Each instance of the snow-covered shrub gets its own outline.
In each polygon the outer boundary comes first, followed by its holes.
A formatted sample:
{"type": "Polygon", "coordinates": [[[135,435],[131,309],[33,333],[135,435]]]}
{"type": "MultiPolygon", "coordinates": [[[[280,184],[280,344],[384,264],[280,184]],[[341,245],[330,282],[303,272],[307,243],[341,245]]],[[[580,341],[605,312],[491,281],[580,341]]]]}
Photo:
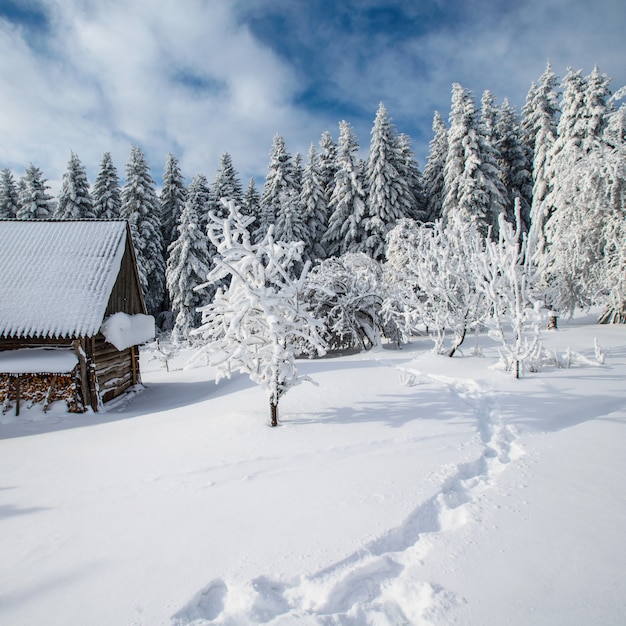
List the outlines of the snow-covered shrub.
{"type": "Polygon", "coordinates": [[[501,343],[501,355],[504,366],[519,379],[525,367],[533,369],[541,351],[541,345],[539,340],[542,317],[541,312],[542,303],[533,292],[538,279],[539,273],[532,261],[527,238],[522,232],[519,203],[516,203],[516,228],[500,216],[498,241],[486,240],[486,253],[483,257],[483,278],[478,284],[483,289],[489,304],[490,314],[486,321],[490,335],[501,343]]]}
{"type": "Polygon", "coordinates": [[[270,404],[272,426],[276,426],[278,418],[278,402],[288,389],[306,378],[297,375],[295,346],[306,345],[321,356],[325,351],[319,332],[321,324],[307,309],[300,296],[309,265],[305,265],[299,277],[292,278],[293,267],[301,261],[303,243],[274,241],[272,226],[258,243],[253,243],[247,227],[255,218],[241,216],[232,200],[228,205],[229,213],[227,219],[220,219],[211,211],[208,234],[217,251],[215,266],[207,275],[208,284],[221,284],[212,303],[201,308],[203,325],[192,333],[201,337],[205,345],[198,354],[205,354],[217,370],[216,382],[225,377],[229,378],[234,370],[245,373],[268,393],[270,404]],[[227,287],[221,282],[230,277],[230,282],[227,287]]]}
{"type": "Polygon", "coordinates": [[[452,356],[462,343],[468,331],[480,324],[486,314],[484,292],[476,285],[481,278],[480,268],[485,245],[483,236],[469,224],[462,226],[453,222],[445,228],[440,220],[426,225],[409,220],[403,220],[388,235],[386,273],[390,276],[385,285],[398,285],[392,295],[397,303],[385,303],[395,309],[396,320],[407,320],[403,331],[408,332],[418,323],[424,324],[435,344],[434,351],[452,356]],[[449,349],[444,349],[445,330],[453,331],[453,340],[449,349]]]}
{"type": "Polygon", "coordinates": [[[353,348],[367,349],[379,343],[381,333],[382,279],[382,270],[380,264],[363,253],[347,253],[340,257],[326,259],[311,270],[304,284],[302,299],[311,310],[312,314],[323,322],[322,336],[329,348],[333,350],[353,348]]]}

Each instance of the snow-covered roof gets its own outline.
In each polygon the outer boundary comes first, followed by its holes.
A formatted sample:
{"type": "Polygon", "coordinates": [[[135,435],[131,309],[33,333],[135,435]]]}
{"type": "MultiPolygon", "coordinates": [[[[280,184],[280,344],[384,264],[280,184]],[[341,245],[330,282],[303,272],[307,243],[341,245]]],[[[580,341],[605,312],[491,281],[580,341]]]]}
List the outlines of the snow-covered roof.
{"type": "Polygon", "coordinates": [[[70,349],[56,348],[24,348],[15,350],[0,351],[0,373],[20,374],[35,373],[41,374],[46,373],[67,373],[72,371],[78,362],[76,352],[70,349]]]}
{"type": "Polygon", "coordinates": [[[96,335],[101,326],[111,292],[119,272],[125,248],[127,226],[125,221],[36,221],[0,220],[0,337],[79,337],[96,335]]]}

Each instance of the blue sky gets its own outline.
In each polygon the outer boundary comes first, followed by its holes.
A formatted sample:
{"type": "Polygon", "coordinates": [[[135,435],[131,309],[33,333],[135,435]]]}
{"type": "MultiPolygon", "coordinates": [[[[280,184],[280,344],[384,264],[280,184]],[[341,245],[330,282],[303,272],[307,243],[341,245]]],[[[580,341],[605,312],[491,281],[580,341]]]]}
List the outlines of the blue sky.
{"type": "Polygon", "coordinates": [[[55,190],[72,150],[78,154],[94,180],[102,153],[109,150],[122,177],[131,143],[142,146],[158,179],[169,151],[178,157],[187,179],[201,172],[212,181],[222,152],[229,151],[244,183],[252,176],[263,181],[273,135],[283,134],[289,151],[304,153],[328,129],[336,139],[338,123],[344,118],[353,125],[365,156],[372,124],[379,102],[384,102],[399,131],[409,133],[421,168],[425,165],[434,110],[448,117],[452,82],[471,89],[478,101],[484,89],[491,89],[499,103],[505,96],[520,110],[531,82],[541,75],[549,58],[561,78],[569,65],[588,74],[595,64],[612,78],[614,91],[626,83],[626,3],[616,0],[386,0],[121,0],[0,0],[0,167],[10,167],[19,177],[30,161],[41,167],[55,190]]]}

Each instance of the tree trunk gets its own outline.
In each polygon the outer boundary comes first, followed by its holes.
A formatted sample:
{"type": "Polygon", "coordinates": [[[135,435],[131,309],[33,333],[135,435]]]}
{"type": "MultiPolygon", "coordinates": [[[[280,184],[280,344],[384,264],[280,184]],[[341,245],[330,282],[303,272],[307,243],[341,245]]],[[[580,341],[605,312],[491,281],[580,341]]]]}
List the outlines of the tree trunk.
{"type": "Polygon", "coordinates": [[[464,325],[463,330],[461,336],[456,340],[449,353],[448,352],[448,357],[453,357],[457,350],[462,344],[464,341],[466,335],[467,329],[464,325]]]}
{"type": "Polygon", "coordinates": [[[270,398],[271,427],[276,427],[278,424],[278,402],[274,403],[270,398]]]}
{"type": "Polygon", "coordinates": [[[550,315],[549,318],[547,328],[549,330],[556,330],[558,329],[557,325],[557,321],[558,319],[556,315],[550,315]]]}

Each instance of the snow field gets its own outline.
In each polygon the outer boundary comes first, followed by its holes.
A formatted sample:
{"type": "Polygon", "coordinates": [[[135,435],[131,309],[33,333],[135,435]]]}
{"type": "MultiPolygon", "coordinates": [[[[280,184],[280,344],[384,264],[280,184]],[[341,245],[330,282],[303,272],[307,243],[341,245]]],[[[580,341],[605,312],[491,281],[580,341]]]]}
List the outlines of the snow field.
{"type": "Polygon", "coordinates": [[[269,408],[264,393],[242,376],[213,385],[210,368],[181,369],[183,357],[173,360],[169,374],[143,351],[144,391],[102,413],[77,416],[53,410],[44,417],[33,408],[22,416],[0,415],[0,622],[17,626],[41,622],[67,624],[205,626],[209,624],[353,624],[618,623],[626,608],[626,582],[621,565],[624,560],[626,445],[620,434],[626,417],[624,328],[565,324],[545,342],[583,357],[569,369],[552,369],[518,380],[488,367],[495,362],[495,347],[486,345],[484,358],[460,355],[453,359],[431,355],[427,339],[401,350],[376,350],[357,355],[300,362],[298,367],[320,385],[301,384],[281,399],[279,429],[268,428],[269,408]],[[594,337],[607,352],[604,366],[595,361],[594,337]]]}

